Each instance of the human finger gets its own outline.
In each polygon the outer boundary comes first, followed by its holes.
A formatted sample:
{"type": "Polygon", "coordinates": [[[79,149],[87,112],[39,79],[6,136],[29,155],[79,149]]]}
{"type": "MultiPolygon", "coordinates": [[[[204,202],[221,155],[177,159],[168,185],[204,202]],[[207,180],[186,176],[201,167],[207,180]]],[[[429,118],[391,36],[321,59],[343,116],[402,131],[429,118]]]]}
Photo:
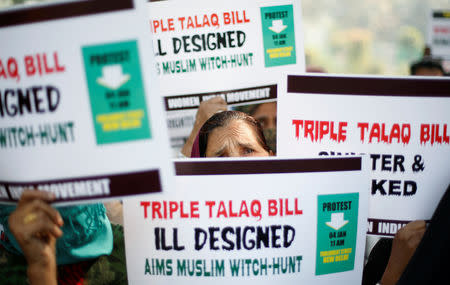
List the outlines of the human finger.
{"type": "Polygon", "coordinates": [[[228,106],[225,104],[221,105],[215,105],[217,106],[217,110],[220,111],[226,111],[228,110],[228,106]]]}
{"type": "Polygon", "coordinates": [[[55,224],[49,216],[43,211],[34,211],[24,215],[15,213],[14,215],[10,215],[9,220],[10,229],[14,236],[24,250],[33,240],[35,238],[41,239],[45,236],[51,235],[57,238],[63,235],[59,225],[55,224]],[[34,218],[27,221],[26,220],[31,214],[34,218]]]}
{"type": "Polygon", "coordinates": [[[31,200],[22,204],[21,207],[17,207],[15,211],[11,214],[9,219],[14,219],[13,223],[18,224],[22,224],[26,225],[32,222],[36,219],[37,215],[41,213],[41,212],[47,215],[51,219],[53,223],[55,223],[60,226],[64,225],[63,224],[63,220],[59,212],[50,205],[43,201],[38,199],[34,200],[31,200]]]}
{"type": "Polygon", "coordinates": [[[218,96],[214,97],[205,101],[202,102],[207,102],[217,104],[226,104],[226,102],[223,98],[222,96],[218,96]]]}
{"type": "Polygon", "coordinates": [[[201,112],[204,111],[208,111],[212,109],[215,110],[220,108],[222,109],[227,107],[227,105],[225,101],[220,97],[216,97],[202,102],[201,103],[198,110],[201,112]]]}
{"type": "Polygon", "coordinates": [[[423,236],[426,229],[425,222],[423,221],[415,221],[409,223],[398,231],[394,238],[394,247],[398,247],[402,250],[400,250],[404,256],[409,258],[414,252],[419,244],[423,236]]]}
{"type": "Polygon", "coordinates": [[[410,222],[403,227],[397,232],[396,236],[400,239],[405,240],[409,239],[409,237],[413,235],[416,231],[420,230],[424,230],[426,227],[426,225],[424,221],[422,220],[418,220],[410,222]]]}
{"type": "Polygon", "coordinates": [[[52,202],[55,198],[54,194],[50,192],[45,191],[26,189],[22,194],[18,203],[18,207],[19,207],[24,204],[34,200],[42,200],[48,202],[52,202]]]}
{"type": "Polygon", "coordinates": [[[425,231],[426,227],[426,225],[424,221],[414,221],[409,223],[398,231],[394,238],[394,240],[404,243],[410,248],[415,248],[418,244],[417,240],[419,240],[419,243],[425,231]]]}
{"type": "Polygon", "coordinates": [[[411,232],[411,236],[409,242],[411,247],[416,249],[422,239],[426,230],[426,227],[424,222],[423,226],[419,227],[415,229],[411,232]]]}
{"type": "Polygon", "coordinates": [[[412,230],[422,229],[426,228],[426,224],[424,220],[417,220],[413,221],[407,224],[405,227],[407,227],[412,230]]]}
{"type": "Polygon", "coordinates": [[[51,235],[56,238],[62,237],[63,233],[59,225],[53,222],[53,221],[47,214],[43,212],[39,212],[39,214],[37,214],[38,218],[31,223],[27,224],[25,231],[25,238],[28,239],[36,237],[41,239],[49,235],[51,235]]]}
{"type": "Polygon", "coordinates": [[[33,200],[30,204],[29,208],[30,208],[28,213],[32,213],[40,211],[44,212],[53,222],[59,226],[63,226],[63,220],[58,210],[57,210],[50,205],[45,202],[41,200],[33,200]]]}

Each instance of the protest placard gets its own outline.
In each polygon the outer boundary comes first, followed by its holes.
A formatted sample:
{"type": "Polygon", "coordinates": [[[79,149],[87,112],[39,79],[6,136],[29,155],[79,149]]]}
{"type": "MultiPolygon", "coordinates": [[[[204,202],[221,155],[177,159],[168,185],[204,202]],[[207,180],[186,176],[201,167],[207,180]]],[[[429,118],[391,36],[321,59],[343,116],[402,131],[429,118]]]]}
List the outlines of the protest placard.
{"type": "Polygon", "coordinates": [[[334,156],[364,154],[368,156],[367,165],[371,174],[364,187],[370,193],[369,206],[368,234],[374,235],[393,236],[399,229],[412,220],[421,219],[426,220],[430,218],[439,200],[450,183],[449,168],[450,146],[449,141],[450,79],[360,77],[318,76],[304,76],[288,75],[278,102],[278,156],[302,157],[314,155],[325,156],[334,156]]]}
{"type": "Polygon", "coordinates": [[[176,161],[176,193],[160,194],[124,200],[124,216],[128,279],[131,284],[166,284],[170,282],[178,284],[285,284],[328,284],[332,281],[336,284],[356,284],[361,283],[366,226],[368,194],[364,187],[368,178],[367,169],[361,169],[361,157],[345,158],[289,160],[267,159],[250,160],[240,159],[227,160],[211,159],[176,161]]]}
{"type": "Polygon", "coordinates": [[[432,10],[428,33],[428,42],[431,48],[432,56],[443,59],[443,60],[450,61],[450,10],[432,10]]]}
{"type": "Polygon", "coordinates": [[[28,5],[17,4],[0,9],[0,36],[1,40],[0,63],[0,202],[17,202],[25,188],[36,188],[54,193],[58,204],[76,201],[109,198],[163,191],[173,170],[168,160],[169,154],[167,131],[158,121],[163,117],[161,98],[157,95],[158,90],[151,46],[146,28],[147,12],[145,3],[131,0],[117,1],[92,0],[88,1],[58,1],[28,5]]]}
{"type": "Polygon", "coordinates": [[[247,111],[256,109],[241,107],[253,104],[276,101],[277,95],[277,86],[278,78],[283,71],[300,72],[304,71],[303,34],[301,24],[301,14],[300,1],[287,0],[277,1],[270,0],[258,1],[239,0],[219,1],[197,0],[193,1],[168,1],[148,3],[151,30],[156,61],[156,67],[161,88],[161,96],[164,98],[170,139],[174,154],[178,153],[188,138],[194,125],[196,112],[201,102],[220,95],[230,107],[240,106],[242,110],[247,111]]]}

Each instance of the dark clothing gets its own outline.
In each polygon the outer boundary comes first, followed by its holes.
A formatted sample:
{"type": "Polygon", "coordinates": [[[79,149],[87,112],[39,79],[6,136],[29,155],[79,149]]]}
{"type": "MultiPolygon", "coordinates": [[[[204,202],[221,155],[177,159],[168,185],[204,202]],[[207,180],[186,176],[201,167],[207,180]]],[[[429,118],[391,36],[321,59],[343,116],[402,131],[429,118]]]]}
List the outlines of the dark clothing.
{"type": "Polygon", "coordinates": [[[376,244],[371,251],[366,264],[363,271],[362,284],[365,285],[374,285],[381,280],[383,274],[387,265],[390,255],[392,247],[392,243],[393,239],[391,238],[381,238],[376,244]]]}
{"type": "Polygon", "coordinates": [[[450,252],[450,184],[434,213],[430,223],[420,243],[397,284],[399,285],[410,284],[450,284],[449,272],[447,272],[449,265],[448,261],[450,252]]]}
{"type": "MultiPolygon", "coordinates": [[[[450,253],[450,184],[436,209],[420,243],[402,275],[396,285],[417,284],[450,284],[450,280],[449,275],[446,271],[449,266],[447,261],[450,253]]],[[[373,285],[380,281],[385,270],[391,253],[393,239],[387,238],[382,238],[377,243],[372,250],[369,256],[368,261],[364,268],[362,282],[363,285],[373,285]]]]}

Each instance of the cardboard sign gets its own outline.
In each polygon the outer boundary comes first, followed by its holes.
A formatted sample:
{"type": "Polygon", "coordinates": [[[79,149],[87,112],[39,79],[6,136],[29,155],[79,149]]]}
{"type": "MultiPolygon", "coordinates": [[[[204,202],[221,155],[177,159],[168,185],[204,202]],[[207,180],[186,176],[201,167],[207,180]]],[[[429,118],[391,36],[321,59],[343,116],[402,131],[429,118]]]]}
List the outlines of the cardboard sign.
{"type": "Polygon", "coordinates": [[[418,219],[429,219],[450,181],[449,170],[450,144],[450,79],[358,77],[314,76],[301,76],[289,75],[278,103],[278,156],[301,157],[315,155],[331,157],[345,155],[366,154],[371,177],[364,186],[370,195],[370,206],[368,228],[368,233],[374,235],[394,235],[398,229],[410,221],[418,219]]]}
{"type": "Polygon", "coordinates": [[[369,173],[361,168],[361,157],[350,158],[287,160],[270,159],[250,160],[212,160],[176,161],[177,178],[177,190],[175,194],[160,194],[124,201],[124,214],[128,279],[131,284],[166,284],[170,282],[181,284],[289,284],[328,284],[332,281],[337,284],[361,284],[368,201],[368,194],[364,189],[369,173]]]}
{"type": "Polygon", "coordinates": [[[221,95],[230,107],[275,101],[277,97],[277,82],[282,71],[300,72],[305,70],[300,1],[286,0],[243,1],[239,0],[219,1],[196,0],[194,1],[168,1],[148,3],[151,29],[156,58],[156,67],[161,87],[161,94],[164,98],[172,149],[176,154],[182,148],[194,125],[196,112],[201,102],[221,95]]]}
{"type": "Polygon", "coordinates": [[[0,60],[0,202],[16,202],[25,188],[34,188],[54,192],[58,203],[108,198],[163,191],[173,170],[168,161],[167,131],[159,122],[163,116],[161,98],[157,95],[158,89],[152,54],[145,23],[147,18],[145,3],[126,0],[112,3],[102,0],[62,2],[24,6],[18,5],[0,10],[0,36],[2,43],[0,60]]]}
{"type": "Polygon", "coordinates": [[[441,58],[445,60],[450,61],[450,10],[434,10],[431,14],[431,18],[429,26],[428,41],[431,48],[433,57],[441,58]]]}

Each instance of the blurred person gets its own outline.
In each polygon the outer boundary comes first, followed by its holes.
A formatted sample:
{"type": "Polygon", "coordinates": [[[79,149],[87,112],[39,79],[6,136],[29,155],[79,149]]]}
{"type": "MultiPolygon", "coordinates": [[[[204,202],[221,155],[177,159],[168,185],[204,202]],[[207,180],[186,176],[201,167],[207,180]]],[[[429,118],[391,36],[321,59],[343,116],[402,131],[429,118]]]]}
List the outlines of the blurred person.
{"type": "Polygon", "coordinates": [[[396,284],[423,236],[426,229],[426,223],[422,220],[417,220],[409,223],[400,229],[396,234],[394,238],[381,238],[373,248],[368,258],[368,261],[364,268],[362,285],[370,285],[381,284],[383,285],[396,284]]]}
{"type": "Polygon", "coordinates": [[[277,102],[267,102],[269,103],[264,103],[258,104],[253,108],[249,111],[249,115],[251,116],[258,121],[263,129],[275,129],[277,125],[277,102]]]}
{"type": "Polygon", "coordinates": [[[223,111],[215,114],[204,123],[195,142],[192,152],[191,157],[267,157],[273,154],[267,144],[260,124],[252,117],[245,113],[237,111],[223,111]]]}
{"type": "Polygon", "coordinates": [[[408,262],[396,284],[400,285],[409,284],[450,284],[450,280],[448,272],[448,255],[450,251],[450,184],[440,201],[420,242],[408,262]]]}
{"type": "Polygon", "coordinates": [[[28,278],[31,284],[57,284],[56,240],[63,235],[61,228],[64,223],[62,218],[58,211],[51,207],[48,203],[52,201],[54,197],[48,193],[36,191],[25,191],[21,197],[16,209],[9,215],[8,220],[9,227],[12,234],[9,238],[13,241],[17,241],[19,247],[14,248],[22,251],[28,264],[27,273],[28,278]]]}
{"type": "Polygon", "coordinates": [[[448,284],[447,264],[443,261],[447,259],[447,256],[450,251],[450,229],[448,226],[450,223],[450,185],[449,185],[432,216],[431,221],[427,227],[424,220],[414,221],[409,223],[404,227],[399,230],[393,239],[387,238],[383,238],[375,245],[370,254],[367,263],[364,267],[362,285],[380,284],[385,285],[397,284],[401,285],[406,284],[448,284]]]}
{"type": "Polygon", "coordinates": [[[255,105],[252,109],[249,110],[249,114],[260,123],[263,130],[263,133],[266,140],[267,144],[271,150],[275,155],[276,151],[276,139],[277,117],[277,102],[269,102],[267,103],[263,103],[255,105]]]}
{"type": "Polygon", "coordinates": [[[380,283],[384,285],[396,284],[402,274],[424,235],[426,228],[426,223],[422,220],[418,220],[409,223],[398,231],[392,241],[392,247],[386,268],[382,276],[380,283]]]}
{"type": "MultiPolygon", "coordinates": [[[[273,153],[276,153],[276,135],[277,113],[277,102],[269,102],[265,103],[235,107],[237,110],[249,114],[257,120],[261,125],[266,142],[273,153]]],[[[190,157],[193,145],[201,127],[210,117],[216,113],[228,110],[228,105],[222,97],[218,96],[202,102],[201,102],[196,114],[195,122],[190,134],[181,151],[181,154],[185,157],[190,157]]]]}
{"type": "Polygon", "coordinates": [[[424,58],[421,60],[413,63],[410,67],[410,74],[414,76],[444,76],[445,74],[444,70],[440,62],[432,59],[430,58],[424,58]]]}
{"type": "Polygon", "coordinates": [[[327,73],[325,69],[319,66],[307,66],[306,68],[306,72],[309,73],[327,73]]]}

